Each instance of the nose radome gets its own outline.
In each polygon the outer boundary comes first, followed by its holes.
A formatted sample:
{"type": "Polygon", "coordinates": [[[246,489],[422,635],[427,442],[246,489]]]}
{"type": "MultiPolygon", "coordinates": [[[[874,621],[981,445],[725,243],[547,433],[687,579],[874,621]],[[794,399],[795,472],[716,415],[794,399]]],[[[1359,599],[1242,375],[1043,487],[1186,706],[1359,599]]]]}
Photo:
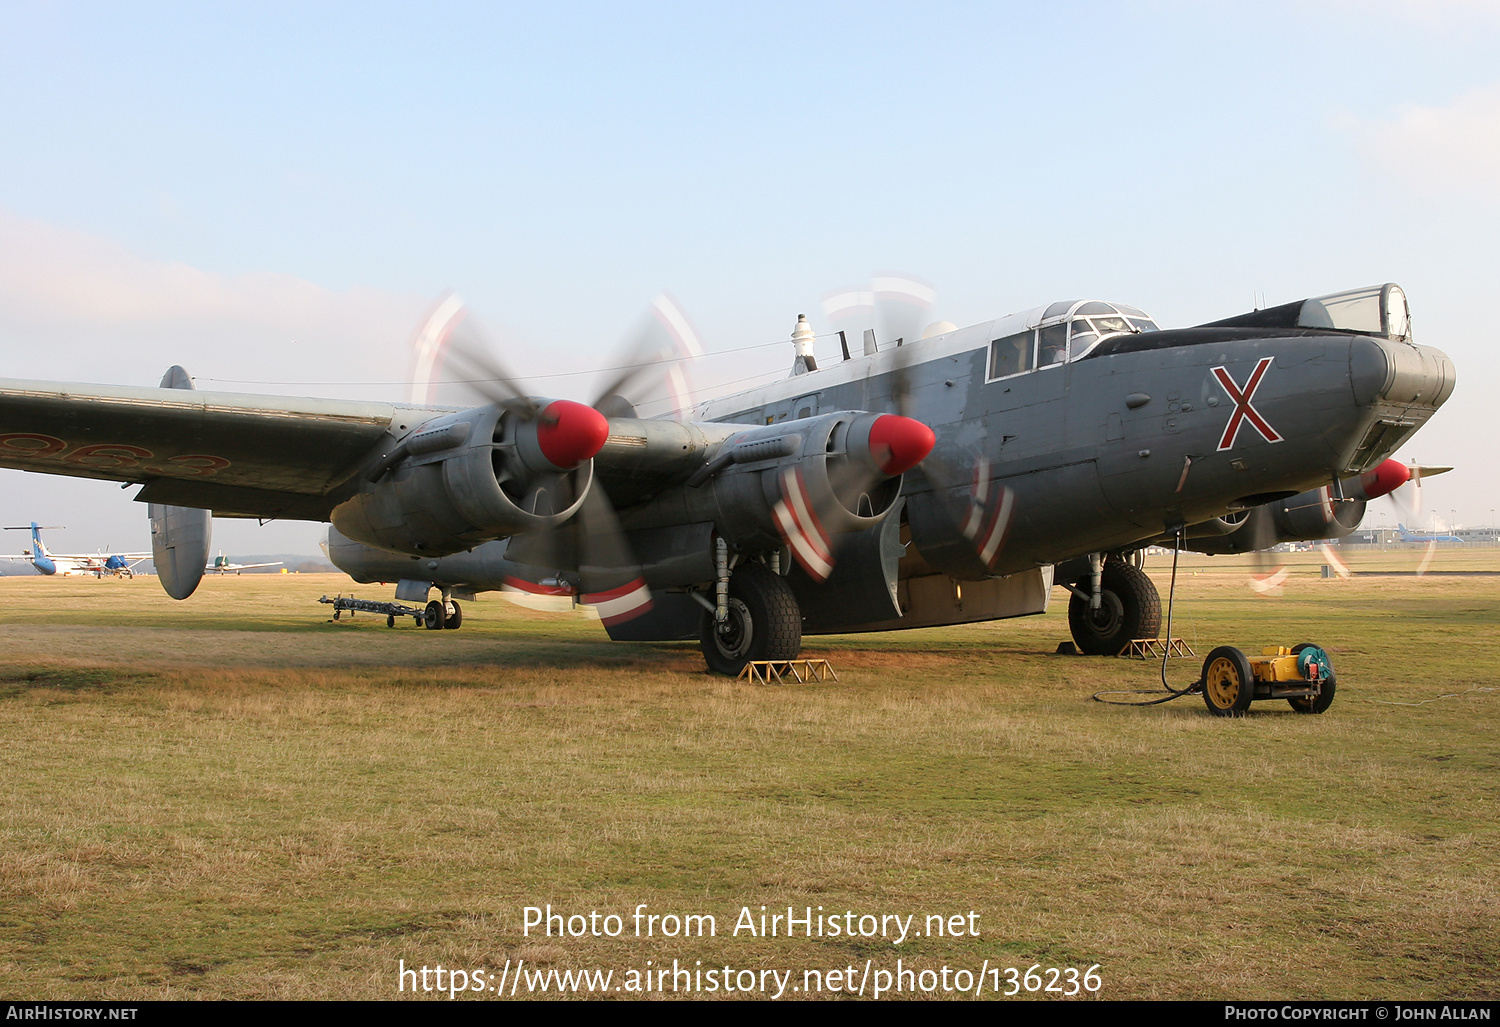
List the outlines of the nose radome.
{"type": "Polygon", "coordinates": [[[1379,403],[1405,405],[1431,412],[1441,406],[1452,393],[1455,383],[1454,366],[1446,354],[1432,347],[1376,338],[1359,338],[1354,341],[1350,353],[1350,368],[1356,403],[1363,406],[1379,403]]]}

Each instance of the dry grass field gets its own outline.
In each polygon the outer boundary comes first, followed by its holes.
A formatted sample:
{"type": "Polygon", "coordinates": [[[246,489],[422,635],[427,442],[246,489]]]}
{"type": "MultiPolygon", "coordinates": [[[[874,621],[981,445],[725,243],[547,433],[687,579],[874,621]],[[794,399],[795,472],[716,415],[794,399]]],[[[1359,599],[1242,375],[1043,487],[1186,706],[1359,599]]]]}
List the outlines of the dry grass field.
{"type": "MultiPolygon", "coordinates": [[[[807,655],[830,658],[840,683],[754,687],[706,675],[695,645],[611,645],[595,622],[520,610],[496,598],[468,606],[462,631],[433,633],[366,614],[331,624],[317,596],[351,588],[341,576],[268,575],[208,579],[188,603],[168,600],[154,582],[0,578],[0,979],[20,998],[399,998],[397,967],[576,969],[627,971],[667,966],[793,971],[788,998],[807,970],[917,968],[1098,967],[1101,998],[1494,998],[1500,991],[1500,825],[1499,577],[1384,577],[1323,581],[1308,557],[1277,601],[1251,597],[1238,563],[1195,557],[1181,567],[1175,629],[1197,649],[1317,641],[1334,655],[1338,700],[1321,718],[1265,701],[1240,720],[1210,718],[1198,697],[1138,710],[1092,702],[1096,690],[1158,688],[1158,664],[1053,655],[1067,635],[1064,593],[1045,617],[958,628],[809,640],[807,655]],[[977,937],[755,937],[731,934],[741,907],[885,915],[976,914],[977,937]],[[522,907],[550,904],[557,912],[624,916],[622,937],[523,938],[522,907]],[[714,938],[634,938],[629,914],[642,902],[655,914],[714,914],[714,938]]],[[[1442,557],[1500,570],[1496,551],[1442,557]]],[[[1197,677],[1197,661],[1173,661],[1175,685],[1197,677]]],[[[1149,567],[1165,591],[1166,561],[1149,567]]]]}

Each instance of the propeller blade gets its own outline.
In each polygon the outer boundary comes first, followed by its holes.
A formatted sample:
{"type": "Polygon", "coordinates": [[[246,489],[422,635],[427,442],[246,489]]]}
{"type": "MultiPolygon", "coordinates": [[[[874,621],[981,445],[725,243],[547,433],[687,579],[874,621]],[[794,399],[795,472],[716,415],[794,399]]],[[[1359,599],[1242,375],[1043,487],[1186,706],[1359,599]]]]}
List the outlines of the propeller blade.
{"type": "Polygon", "coordinates": [[[961,446],[956,459],[938,449],[922,463],[922,472],[933,485],[936,507],[943,522],[940,533],[943,538],[962,539],[960,551],[966,549],[978,563],[970,568],[983,574],[993,572],[1004,552],[1016,512],[1014,491],[1000,482],[992,462],[980,452],[961,446]]]}
{"type": "Polygon", "coordinates": [[[900,339],[903,345],[919,341],[923,325],[929,320],[936,298],[935,290],[931,285],[905,273],[892,272],[874,275],[871,282],[876,328],[892,346],[900,339]]]}
{"type": "Polygon", "coordinates": [[[1014,492],[1007,486],[1000,485],[991,475],[989,460],[981,454],[975,463],[971,488],[969,509],[961,529],[962,534],[973,546],[982,563],[989,569],[994,568],[1008,538],[1014,512],[1014,492]]]}
{"type": "Polygon", "coordinates": [[[687,316],[671,297],[663,293],[654,298],[647,320],[633,341],[623,349],[624,356],[609,369],[615,375],[596,391],[593,406],[608,415],[686,418],[691,412],[696,402],[690,382],[690,365],[703,354],[697,333],[687,316]]]}
{"type": "MultiPolygon", "coordinates": [[[[857,344],[866,329],[874,329],[877,348],[881,350],[918,341],[930,333],[922,328],[929,320],[937,296],[931,284],[904,272],[886,272],[873,275],[868,285],[848,287],[826,294],[822,302],[823,314],[836,330],[844,330],[847,339],[857,344]]],[[[952,330],[952,325],[942,321],[938,330],[952,330]]]]}
{"type": "Polygon", "coordinates": [[[1351,570],[1346,562],[1336,553],[1334,548],[1326,542],[1318,542],[1318,548],[1325,562],[1340,579],[1348,579],[1351,575],[1351,570]]]}
{"type": "Polygon", "coordinates": [[[1283,586],[1290,569],[1271,551],[1277,542],[1274,520],[1269,509],[1264,507],[1258,507],[1250,510],[1250,523],[1246,527],[1251,533],[1253,549],[1252,556],[1252,568],[1247,579],[1247,587],[1257,595],[1268,598],[1282,596],[1283,586]]]}
{"type": "Polygon", "coordinates": [[[808,575],[816,582],[825,581],[832,573],[834,566],[830,537],[817,514],[807,488],[805,477],[800,467],[790,466],[782,471],[780,477],[781,497],[772,509],[772,516],[782,540],[789,548],[793,557],[808,575]]]}
{"type": "Polygon", "coordinates": [[[507,588],[532,595],[573,597],[578,604],[595,607],[606,626],[627,621],[652,609],[652,599],[641,568],[634,557],[611,503],[596,483],[585,496],[583,506],[574,520],[557,528],[514,537],[507,546],[506,558],[517,570],[505,579],[507,588]]]}
{"type": "Polygon", "coordinates": [[[622,623],[648,612],[654,605],[641,568],[635,559],[611,503],[599,487],[590,490],[579,516],[579,530],[582,534],[580,578],[581,603],[595,608],[606,626],[622,623]]]}
{"type": "Polygon", "coordinates": [[[413,368],[408,401],[415,405],[426,405],[434,400],[439,370],[443,364],[451,334],[465,316],[466,308],[457,294],[450,292],[439,299],[413,338],[413,368]]]}
{"type": "Polygon", "coordinates": [[[454,325],[449,334],[445,355],[445,371],[461,379],[465,385],[485,401],[514,413],[526,420],[536,418],[537,407],[484,342],[484,337],[471,318],[466,317],[454,325]]]}

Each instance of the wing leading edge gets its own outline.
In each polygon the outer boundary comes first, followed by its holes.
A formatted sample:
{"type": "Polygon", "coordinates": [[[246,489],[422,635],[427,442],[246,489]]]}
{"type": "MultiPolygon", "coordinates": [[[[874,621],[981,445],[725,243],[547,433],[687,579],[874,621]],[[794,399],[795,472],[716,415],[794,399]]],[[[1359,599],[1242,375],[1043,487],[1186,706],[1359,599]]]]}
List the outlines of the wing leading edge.
{"type": "Polygon", "coordinates": [[[208,508],[221,515],[326,520],[343,484],[351,478],[383,442],[395,440],[434,412],[382,402],[327,400],[167,389],[0,380],[0,467],[145,485],[136,497],[139,501],[208,508]]]}

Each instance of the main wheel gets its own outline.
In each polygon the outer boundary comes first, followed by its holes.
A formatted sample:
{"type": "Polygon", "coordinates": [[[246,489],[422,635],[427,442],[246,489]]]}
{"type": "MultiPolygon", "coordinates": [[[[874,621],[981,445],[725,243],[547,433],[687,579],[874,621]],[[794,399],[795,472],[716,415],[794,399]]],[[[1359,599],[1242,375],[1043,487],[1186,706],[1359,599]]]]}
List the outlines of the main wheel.
{"type": "Polygon", "coordinates": [[[1291,648],[1294,655],[1310,648],[1318,648],[1323,654],[1323,661],[1327,669],[1327,675],[1322,678],[1319,695],[1315,697],[1298,697],[1288,698],[1288,703],[1296,712],[1306,714],[1320,714],[1326,711],[1333,701],[1336,689],[1336,676],[1333,671],[1331,661],[1327,656],[1326,650],[1309,643],[1302,643],[1291,648]]]}
{"type": "MultiPolygon", "coordinates": [[[[1139,568],[1119,560],[1109,560],[1104,565],[1101,578],[1101,604],[1098,610],[1091,609],[1089,597],[1074,594],[1069,605],[1069,624],[1072,636],[1080,651],[1094,655],[1116,655],[1134,638],[1156,638],[1161,626],[1161,604],[1159,595],[1151,579],[1139,568]]],[[[1078,584],[1087,592],[1091,580],[1085,577],[1078,584]]]]}
{"type": "Polygon", "coordinates": [[[1203,665],[1202,677],[1204,698],[1209,711],[1215,715],[1227,717],[1240,716],[1247,710],[1254,696],[1254,683],[1253,674],[1248,658],[1238,648],[1222,646],[1210,651],[1203,665]]]}
{"type": "Polygon", "coordinates": [[[703,653],[712,672],[736,677],[751,660],[794,660],[801,650],[801,614],[797,601],[786,581],[761,564],[748,563],[737,568],[730,578],[727,623],[718,625],[712,612],[704,611],[700,632],[703,653]]]}
{"type": "Polygon", "coordinates": [[[457,629],[461,626],[462,620],[462,613],[459,604],[455,601],[450,601],[452,608],[452,613],[444,618],[443,625],[444,629],[457,629]]]}
{"type": "Polygon", "coordinates": [[[445,616],[442,604],[438,601],[434,600],[427,603],[424,613],[423,620],[424,627],[430,630],[438,630],[444,627],[445,616]]]}

